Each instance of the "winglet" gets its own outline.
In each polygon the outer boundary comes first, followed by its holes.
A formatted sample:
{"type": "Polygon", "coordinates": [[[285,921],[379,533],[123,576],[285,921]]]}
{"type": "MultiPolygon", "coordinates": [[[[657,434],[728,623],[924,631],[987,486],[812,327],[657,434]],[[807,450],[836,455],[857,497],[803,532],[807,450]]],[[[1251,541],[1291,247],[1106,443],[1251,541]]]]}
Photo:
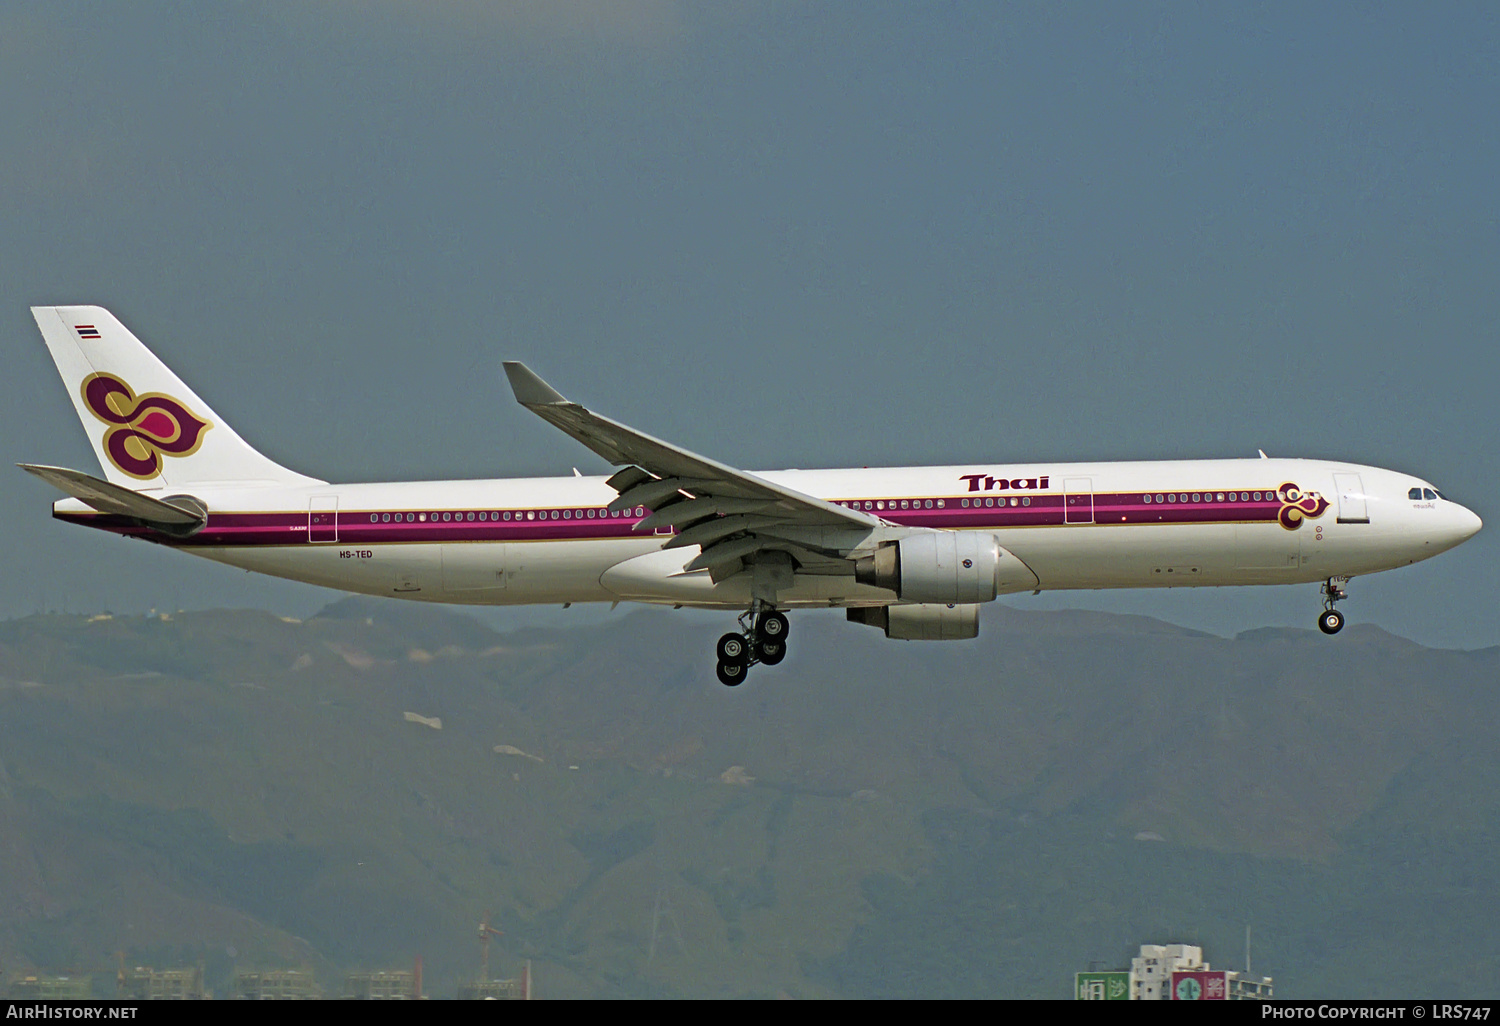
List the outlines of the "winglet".
{"type": "Polygon", "coordinates": [[[515,361],[504,361],[503,366],[516,399],[521,404],[526,406],[566,404],[567,400],[522,363],[515,361]]]}

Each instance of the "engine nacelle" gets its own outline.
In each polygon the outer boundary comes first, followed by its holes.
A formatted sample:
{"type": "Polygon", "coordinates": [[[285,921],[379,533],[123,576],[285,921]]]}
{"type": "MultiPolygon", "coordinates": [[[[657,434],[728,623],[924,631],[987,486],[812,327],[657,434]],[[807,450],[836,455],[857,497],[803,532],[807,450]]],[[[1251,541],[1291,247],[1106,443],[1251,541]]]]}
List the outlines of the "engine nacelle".
{"type": "Polygon", "coordinates": [[[847,620],[881,628],[887,638],[906,640],[928,640],[937,641],[974,639],[978,634],[978,604],[916,604],[866,608],[851,608],[846,611],[847,620]]]}
{"type": "Polygon", "coordinates": [[[967,531],[933,531],[910,535],[856,562],[855,575],[857,582],[893,591],[904,601],[916,603],[968,604],[992,601],[999,594],[1036,588],[1037,579],[1027,566],[1000,545],[994,535],[967,531]]]}

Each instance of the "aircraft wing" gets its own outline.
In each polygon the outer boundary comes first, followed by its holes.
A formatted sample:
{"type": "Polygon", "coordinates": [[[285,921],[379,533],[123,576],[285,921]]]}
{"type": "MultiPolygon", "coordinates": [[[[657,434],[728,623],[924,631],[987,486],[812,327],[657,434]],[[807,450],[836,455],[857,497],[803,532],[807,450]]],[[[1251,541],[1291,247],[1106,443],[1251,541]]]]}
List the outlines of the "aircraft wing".
{"type": "Polygon", "coordinates": [[[886,525],[879,518],[790,489],[655,438],[568,401],[522,363],[506,361],[503,366],[518,402],[617,466],[627,467],[607,482],[620,494],[610,509],[644,506],[652,511],[637,529],[675,528],[677,532],[663,548],[701,545],[703,550],[687,569],[709,569],[715,580],[734,574],[767,549],[788,552],[808,572],[852,573],[846,554],[871,532],[886,525]]]}

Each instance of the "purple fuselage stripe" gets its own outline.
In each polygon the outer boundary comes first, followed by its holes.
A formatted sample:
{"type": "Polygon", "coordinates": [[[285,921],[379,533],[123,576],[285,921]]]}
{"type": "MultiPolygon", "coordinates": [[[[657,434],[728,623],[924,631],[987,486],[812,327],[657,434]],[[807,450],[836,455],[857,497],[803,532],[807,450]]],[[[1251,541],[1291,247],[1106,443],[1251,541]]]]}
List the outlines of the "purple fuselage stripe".
{"type": "MultiPolygon", "coordinates": [[[[123,517],[105,514],[57,513],[56,518],[179,547],[245,547],[305,544],[311,540],[346,545],[403,543],[516,542],[559,540],[605,540],[650,537],[634,530],[640,516],[552,519],[549,511],[531,511],[538,519],[389,522],[370,523],[371,511],[338,511],[336,523],[320,519],[312,523],[306,511],[211,513],[204,528],[186,539],[173,538],[123,517]],[[336,531],[336,542],[326,536],[336,531]]],[[[1030,495],[1028,506],[1018,497],[994,497],[992,507],[975,497],[937,497],[905,500],[920,508],[897,509],[900,500],[831,500],[904,526],[965,529],[986,529],[1078,525],[1089,521],[1090,507],[1087,501],[1067,506],[1063,494],[1030,495]]],[[[1092,523],[1097,526],[1166,524],[1275,523],[1283,504],[1272,491],[1262,490],[1265,500],[1142,502],[1143,492],[1070,495],[1067,500],[1092,499],[1092,523]]]]}

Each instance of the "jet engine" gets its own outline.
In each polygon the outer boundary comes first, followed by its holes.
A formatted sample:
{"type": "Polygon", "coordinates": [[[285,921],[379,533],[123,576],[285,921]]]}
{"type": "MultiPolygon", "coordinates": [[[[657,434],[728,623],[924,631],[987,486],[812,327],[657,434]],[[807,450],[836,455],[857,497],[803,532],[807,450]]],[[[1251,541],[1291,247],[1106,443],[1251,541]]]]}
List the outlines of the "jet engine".
{"type": "Polygon", "coordinates": [[[999,544],[994,535],[967,531],[932,531],[910,535],[877,550],[874,555],[855,561],[855,581],[895,592],[904,601],[916,603],[966,604],[992,601],[998,594],[1029,590],[1037,587],[1037,578],[1026,565],[999,544]]]}
{"type": "Polygon", "coordinates": [[[846,612],[847,620],[883,629],[887,638],[905,640],[926,640],[939,641],[972,639],[978,636],[978,604],[916,604],[866,608],[849,608],[846,612]]]}

